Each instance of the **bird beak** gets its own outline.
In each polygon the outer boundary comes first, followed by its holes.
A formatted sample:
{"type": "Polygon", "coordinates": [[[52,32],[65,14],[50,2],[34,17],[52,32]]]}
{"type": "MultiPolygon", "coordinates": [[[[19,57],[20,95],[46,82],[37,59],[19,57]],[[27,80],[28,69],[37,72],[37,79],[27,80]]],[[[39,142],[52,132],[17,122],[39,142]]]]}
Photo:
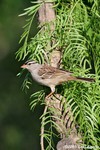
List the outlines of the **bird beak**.
{"type": "Polygon", "coordinates": [[[23,68],[27,68],[27,65],[24,64],[20,67],[23,68]]]}

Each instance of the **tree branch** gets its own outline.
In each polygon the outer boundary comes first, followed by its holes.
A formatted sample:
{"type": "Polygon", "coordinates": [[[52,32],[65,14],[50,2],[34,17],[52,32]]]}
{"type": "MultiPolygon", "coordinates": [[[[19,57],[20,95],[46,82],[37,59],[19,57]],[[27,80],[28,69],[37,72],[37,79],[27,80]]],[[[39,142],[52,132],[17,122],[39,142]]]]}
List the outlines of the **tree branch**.
{"type": "MultiPolygon", "coordinates": [[[[72,114],[71,111],[70,107],[68,106],[66,110],[64,110],[64,105],[67,103],[64,97],[60,96],[62,95],[55,94],[55,95],[50,97],[49,99],[49,103],[48,104],[48,100],[45,99],[46,105],[44,110],[44,114],[47,110],[47,109],[51,110],[53,120],[54,120],[57,125],[56,127],[55,127],[58,132],[60,135],[62,139],[62,140],[58,142],[57,146],[57,150],[67,150],[67,147],[66,149],[62,149],[62,147],[65,147],[69,145],[76,145],[78,150],[78,146],[77,141],[79,141],[81,136],[77,134],[77,129],[76,131],[74,119],[72,114]],[[54,112],[53,113],[52,108],[54,108],[54,112]]],[[[38,12],[39,14],[39,21],[41,26],[44,25],[49,22],[51,23],[50,26],[51,31],[52,33],[55,29],[54,23],[52,22],[56,19],[56,15],[55,12],[53,8],[53,3],[51,3],[43,2],[43,4],[41,8],[40,8],[38,12]]],[[[60,66],[61,54],[61,50],[58,50],[60,49],[56,47],[52,52],[50,55],[50,62],[53,67],[58,67],[60,66]]],[[[42,126],[41,131],[41,149],[44,150],[44,146],[43,144],[44,142],[43,137],[44,129],[42,126]]],[[[53,44],[55,44],[55,40],[48,43],[50,47],[52,42],[53,44]]],[[[37,0],[39,1],[41,0],[37,0]]],[[[44,119],[43,117],[42,119],[44,119]]],[[[74,148],[75,150],[75,147],[74,148]]]]}

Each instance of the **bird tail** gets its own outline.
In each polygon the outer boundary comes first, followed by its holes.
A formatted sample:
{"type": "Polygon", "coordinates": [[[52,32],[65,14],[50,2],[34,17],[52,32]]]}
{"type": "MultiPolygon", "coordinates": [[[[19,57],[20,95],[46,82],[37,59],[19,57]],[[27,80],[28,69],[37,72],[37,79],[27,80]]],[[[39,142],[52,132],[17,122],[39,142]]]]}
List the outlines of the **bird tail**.
{"type": "Polygon", "coordinates": [[[78,81],[79,80],[89,82],[94,82],[96,81],[92,78],[88,78],[80,77],[76,77],[78,81]]]}

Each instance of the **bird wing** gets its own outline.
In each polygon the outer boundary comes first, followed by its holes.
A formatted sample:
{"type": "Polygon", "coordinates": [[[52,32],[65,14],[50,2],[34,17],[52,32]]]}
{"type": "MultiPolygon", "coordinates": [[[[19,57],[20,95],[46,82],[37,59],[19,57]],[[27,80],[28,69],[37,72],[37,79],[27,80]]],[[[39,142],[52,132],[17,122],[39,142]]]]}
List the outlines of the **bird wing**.
{"type": "Polygon", "coordinates": [[[66,73],[68,73],[68,75],[73,74],[71,72],[62,70],[60,69],[58,69],[54,67],[48,65],[44,65],[43,67],[39,69],[38,74],[40,75],[42,79],[45,79],[56,78],[56,77],[64,75],[66,73]]]}

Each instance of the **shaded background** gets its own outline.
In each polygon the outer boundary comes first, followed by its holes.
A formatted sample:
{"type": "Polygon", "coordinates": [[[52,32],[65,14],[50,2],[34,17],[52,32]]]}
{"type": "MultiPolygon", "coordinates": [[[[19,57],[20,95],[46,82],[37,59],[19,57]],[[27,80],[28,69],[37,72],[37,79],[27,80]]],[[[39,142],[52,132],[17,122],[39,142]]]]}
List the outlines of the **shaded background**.
{"type": "MultiPolygon", "coordinates": [[[[23,9],[29,6],[31,6],[30,1],[26,0],[16,0],[18,1],[10,0],[0,0],[0,150],[29,150],[38,150],[40,149],[39,145],[40,123],[39,118],[41,111],[40,113],[41,110],[36,109],[35,112],[30,111],[30,100],[29,98],[32,93],[32,88],[26,95],[21,89],[21,85],[23,81],[23,78],[20,78],[16,77],[17,74],[20,70],[20,65],[22,64],[16,60],[15,59],[15,52],[18,50],[19,46],[18,42],[23,31],[22,26],[26,25],[25,24],[25,18],[23,17],[18,17],[19,14],[23,13],[23,9]]],[[[34,21],[34,29],[33,31],[35,35],[36,29],[36,24],[34,21]]]]}

